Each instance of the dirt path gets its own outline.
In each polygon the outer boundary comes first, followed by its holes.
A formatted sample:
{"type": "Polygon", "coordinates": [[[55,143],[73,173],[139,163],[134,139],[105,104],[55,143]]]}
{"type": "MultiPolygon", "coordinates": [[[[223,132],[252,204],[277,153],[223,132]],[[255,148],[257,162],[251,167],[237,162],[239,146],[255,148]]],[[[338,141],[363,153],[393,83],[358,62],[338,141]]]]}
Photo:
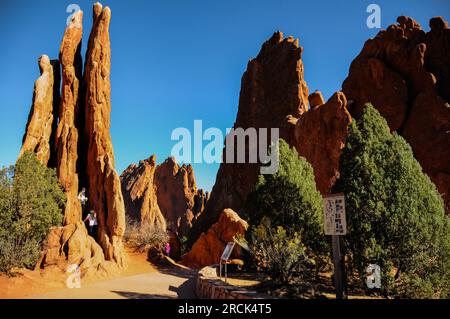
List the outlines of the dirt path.
{"type": "Polygon", "coordinates": [[[47,269],[43,271],[34,271],[22,269],[18,270],[19,276],[9,278],[0,274],[0,299],[7,298],[129,298],[174,298],[178,297],[187,298],[193,297],[194,288],[193,272],[188,269],[183,269],[173,262],[168,262],[166,267],[160,268],[147,261],[147,256],[143,253],[137,253],[127,248],[128,266],[119,276],[108,278],[90,278],[82,280],[80,289],[67,289],[66,284],[67,274],[59,269],[47,269]]]}
{"type": "Polygon", "coordinates": [[[158,272],[147,273],[143,274],[125,277],[89,284],[80,288],[66,289],[50,292],[40,295],[32,296],[33,299],[144,299],[167,298],[195,298],[195,274],[193,271],[175,268],[166,268],[164,269],[158,269],[158,272]]]}

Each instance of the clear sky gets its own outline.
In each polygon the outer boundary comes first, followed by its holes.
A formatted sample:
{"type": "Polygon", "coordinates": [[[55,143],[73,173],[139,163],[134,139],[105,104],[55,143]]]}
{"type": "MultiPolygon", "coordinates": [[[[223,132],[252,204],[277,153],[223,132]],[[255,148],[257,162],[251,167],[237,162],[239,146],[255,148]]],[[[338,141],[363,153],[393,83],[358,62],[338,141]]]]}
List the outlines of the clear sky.
{"type": "MultiPolygon", "coordinates": [[[[300,39],[300,43],[304,48],[305,77],[310,91],[321,90],[326,99],[339,89],[348,72],[349,64],[360,51],[366,39],[374,36],[379,30],[366,28],[367,6],[372,3],[380,4],[382,29],[393,23],[398,15],[413,16],[427,31],[429,18],[438,15],[450,18],[450,0],[369,0],[342,1],[322,0],[307,1],[293,0],[175,0],[121,1],[111,0],[102,2],[112,9],[112,18],[110,27],[112,54],[111,84],[112,88],[112,135],[118,173],[131,163],[157,153],[158,163],[168,157],[175,142],[170,139],[172,130],[178,127],[193,129],[194,119],[202,119],[204,128],[217,127],[223,131],[232,126],[236,117],[241,77],[249,59],[256,56],[263,42],[277,30],[300,39]]],[[[67,17],[66,8],[71,3],[77,3],[84,12],[83,52],[85,51],[91,25],[92,7],[93,1],[76,0],[66,1],[12,1],[0,0],[0,115],[0,166],[13,164],[18,155],[31,103],[33,84],[39,73],[37,59],[42,53],[57,59],[67,17]]],[[[214,183],[218,164],[194,164],[198,185],[210,190],[214,183]]]]}

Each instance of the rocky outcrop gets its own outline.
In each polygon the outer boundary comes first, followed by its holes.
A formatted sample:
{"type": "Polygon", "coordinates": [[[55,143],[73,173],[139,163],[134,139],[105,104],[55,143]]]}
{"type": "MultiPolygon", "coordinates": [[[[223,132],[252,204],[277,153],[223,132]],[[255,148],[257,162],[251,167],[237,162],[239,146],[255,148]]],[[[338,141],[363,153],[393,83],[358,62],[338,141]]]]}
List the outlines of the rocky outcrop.
{"type": "Polygon", "coordinates": [[[194,217],[200,213],[204,205],[204,194],[202,190],[198,190],[196,183],[193,169],[191,165],[185,165],[179,166],[173,157],[170,157],[157,167],[155,174],[155,182],[157,193],[158,204],[168,224],[169,230],[176,233],[181,237],[186,236],[191,227],[194,217]]]}
{"type": "Polygon", "coordinates": [[[419,24],[410,18],[401,16],[397,19],[397,23],[378,33],[376,37],[367,41],[359,55],[351,64],[348,77],[343,84],[343,90],[349,101],[349,110],[353,117],[359,117],[365,103],[371,102],[387,120],[391,129],[404,137],[411,146],[415,155],[423,169],[437,186],[445,201],[447,212],[450,212],[450,108],[449,104],[450,98],[450,30],[446,22],[439,17],[430,20],[431,30],[427,33],[422,30],[419,24]]]}
{"type": "Polygon", "coordinates": [[[301,115],[299,119],[291,117],[287,120],[295,125],[294,132],[295,141],[294,145],[300,155],[306,158],[313,166],[317,188],[323,195],[329,192],[339,176],[339,162],[341,151],[345,144],[345,140],[348,133],[348,126],[351,122],[352,118],[347,110],[347,101],[345,95],[341,92],[336,93],[324,104],[321,92],[314,92],[309,98],[311,109],[301,115]]]}
{"type": "Polygon", "coordinates": [[[110,93],[110,61],[111,53],[110,48],[109,27],[111,12],[107,6],[103,9],[101,4],[97,3],[94,6],[93,25],[90,36],[86,56],[84,76],[86,90],[85,95],[85,142],[87,146],[86,161],[87,186],[89,201],[89,207],[97,212],[99,224],[98,229],[98,240],[104,251],[107,260],[114,260],[118,265],[124,266],[124,251],[122,240],[125,228],[125,212],[119,176],[114,169],[114,156],[110,133],[110,114],[111,110],[110,93]]]}
{"type": "Polygon", "coordinates": [[[149,159],[140,161],[139,165],[133,164],[129,165],[120,176],[127,215],[141,222],[148,222],[155,225],[160,228],[168,231],[175,246],[179,246],[179,243],[175,245],[175,241],[186,235],[192,225],[193,220],[203,211],[207,198],[207,194],[202,189],[197,189],[194,172],[191,165],[178,165],[173,157],[166,159],[161,165],[156,165],[156,156],[152,155],[149,159]]]}
{"type": "MultiPolygon", "coordinates": [[[[276,32],[270,39],[263,44],[260,52],[256,58],[249,61],[247,68],[242,78],[237,118],[233,128],[269,128],[279,128],[279,136],[292,145],[294,141],[292,129],[286,120],[286,116],[291,115],[297,118],[308,109],[308,89],[304,80],[303,69],[303,63],[301,57],[303,50],[298,41],[292,37],[284,38],[282,32],[276,32]]],[[[192,245],[202,232],[206,231],[216,222],[221,211],[225,208],[230,208],[238,212],[242,209],[247,196],[253,187],[260,173],[260,163],[228,163],[224,162],[220,166],[212,192],[204,212],[193,226],[189,236],[189,244],[192,245]]],[[[250,152],[247,146],[246,155],[250,152]]],[[[227,154],[225,148],[223,154],[227,154]]]]}
{"type": "Polygon", "coordinates": [[[60,48],[59,62],[61,66],[62,80],[61,94],[59,90],[59,68],[53,62],[53,69],[46,57],[40,60],[42,74],[37,83],[39,95],[35,97],[29,123],[25,135],[23,148],[35,151],[43,163],[56,168],[58,178],[67,196],[63,225],[51,229],[43,254],[38,264],[41,268],[53,266],[64,267],[68,264],[79,264],[84,274],[109,275],[116,273],[125,266],[122,238],[125,226],[125,213],[119,177],[115,171],[113,150],[109,133],[110,97],[109,73],[110,67],[110,47],[108,29],[111,14],[109,8],[104,8],[98,2],[94,6],[94,20],[88,48],[84,79],[82,73],[81,45],[83,11],[75,12],[65,31],[60,48]],[[82,209],[77,196],[81,187],[86,187],[89,199],[87,207],[96,211],[99,223],[98,236],[94,238],[88,235],[86,228],[82,221],[82,209]],[[58,74],[51,75],[52,69],[58,74]],[[58,108],[54,106],[59,102],[58,108]]]}
{"type": "Polygon", "coordinates": [[[131,164],[120,176],[125,206],[126,214],[135,220],[141,223],[149,223],[165,231],[167,227],[166,220],[162,214],[157,199],[155,182],[156,156],[152,155],[149,159],[145,160],[139,162],[139,165],[131,164]]]}
{"type": "Polygon", "coordinates": [[[54,74],[59,72],[58,68],[55,70],[48,56],[43,54],[38,61],[40,72],[41,74],[35,82],[33,94],[33,100],[20,152],[19,157],[26,151],[31,151],[36,153],[38,159],[43,165],[47,165],[50,158],[52,149],[51,140],[52,129],[55,121],[54,114],[54,105],[55,93],[53,88],[60,85],[58,75],[56,83],[54,74]]]}
{"type": "MultiPolygon", "coordinates": [[[[202,234],[194,244],[189,252],[182,259],[183,264],[193,267],[198,268],[208,265],[214,264],[218,264],[223,251],[228,242],[232,242],[237,235],[243,235],[248,228],[247,222],[240,218],[237,213],[230,209],[225,209],[220,213],[218,221],[206,232],[202,234]]],[[[231,258],[241,258],[241,248],[236,244],[232,253],[231,258]]]]}

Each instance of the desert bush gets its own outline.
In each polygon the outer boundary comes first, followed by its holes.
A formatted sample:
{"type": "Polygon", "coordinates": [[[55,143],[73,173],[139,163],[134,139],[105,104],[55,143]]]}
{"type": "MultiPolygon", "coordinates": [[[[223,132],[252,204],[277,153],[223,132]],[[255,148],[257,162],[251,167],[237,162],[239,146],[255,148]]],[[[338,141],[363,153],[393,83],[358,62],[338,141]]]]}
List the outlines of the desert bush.
{"type": "Polygon", "coordinates": [[[0,238],[1,242],[0,255],[1,271],[8,272],[14,267],[33,267],[39,257],[41,245],[46,238],[52,226],[60,226],[63,217],[62,212],[65,202],[65,195],[58,182],[55,171],[44,166],[38,161],[34,153],[25,152],[17,162],[15,166],[0,170],[0,238]]]}
{"type": "Polygon", "coordinates": [[[34,239],[14,237],[4,235],[0,237],[0,272],[4,272],[8,275],[14,275],[12,269],[16,267],[20,267],[33,268],[36,262],[39,257],[41,244],[34,239]]]}
{"type": "Polygon", "coordinates": [[[303,244],[300,235],[296,232],[289,234],[282,226],[272,227],[269,219],[263,218],[260,224],[252,229],[251,238],[250,249],[258,272],[263,274],[275,282],[282,283],[289,283],[294,279],[305,279],[311,276],[313,272],[311,271],[315,263],[313,259],[309,258],[306,251],[306,247],[303,244]]]}
{"type": "Polygon", "coordinates": [[[158,248],[162,248],[162,245],[169,241],[169,237],[166,231],[150,223],[140,223],[127,216],[126,219],[126,230],[124,235],[124,239],[127,244],[134,249],[139,252],[143,252],[147,251],[151,248],[157,247],[158,248]]]}
{"type": "Polygon", "coordinates": [[[299,156],[295,148],[291,148],[284,140],[279,139],[279,169],[275,174],[267,175],[260,175],[257,184],[247,198],[245,211],[243,217],[252,225],[260,225],[263,218],[269,218],[273,227],[282,226],[289,238],[293,238],[295,232],[299,235],[309,257],[316,259],[317,271],[327,264],[329,253],[329,246],[323,231],[323,219],[322,198],[316,187],[314,174],[312,166],[304,158],[299,156]]]}
{"type": "Polygon", "coordinates": [[[449,218],[445,216],[443,201],[436,188],[415,158],[409,144],[397,134],[391,134],[387,122],[372,105],[367,104],[360,119],[352,122],[346,144],[341,157],[341,175],[335,190],[345,193],[348,228],[348,234],[344,237],[348,255],[348,275],[356,274],[353,283],[365,288],[366,267],[370,264],[378,264],[382,271],[382,283],[381,292],[387,296],[417,298],[447,297],[449,293],[450,281],[450,227],[449,218]]]}

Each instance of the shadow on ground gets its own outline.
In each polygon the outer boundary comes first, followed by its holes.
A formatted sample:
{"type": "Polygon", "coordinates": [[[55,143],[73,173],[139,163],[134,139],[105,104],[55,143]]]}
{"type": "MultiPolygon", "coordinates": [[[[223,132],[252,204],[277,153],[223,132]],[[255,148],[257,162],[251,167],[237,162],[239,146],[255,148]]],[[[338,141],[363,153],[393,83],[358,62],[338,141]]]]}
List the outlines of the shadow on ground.
{"type": "Polygon", "coordinates": [[[174,296],[159,294],[149,294],[132,292],[124,291],[110,291],[128,299],[175,299],[174,296]]]}

